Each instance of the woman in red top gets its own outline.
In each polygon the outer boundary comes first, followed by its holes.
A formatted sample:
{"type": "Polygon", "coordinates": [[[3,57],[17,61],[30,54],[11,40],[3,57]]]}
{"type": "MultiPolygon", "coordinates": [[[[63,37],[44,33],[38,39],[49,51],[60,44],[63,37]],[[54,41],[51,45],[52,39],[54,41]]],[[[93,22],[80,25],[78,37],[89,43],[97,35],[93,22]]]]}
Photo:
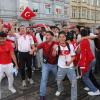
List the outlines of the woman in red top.
{"type": "Polygon", "coordinates": [[[13,86],[13,80],[14,82],[13,75],[13,69],[12,58],[18,70],[18,67],[15,55],[14,54],[14,50],[11,43],[7,41],[6,40],[6,35],[7,37],[6,33],[2,32],[0,32],[0,84],[4,74],[5,73],[8,79],[9,87],[8,85],[9,90],[13,93],[17,92],[16,91],[13,86]]]}

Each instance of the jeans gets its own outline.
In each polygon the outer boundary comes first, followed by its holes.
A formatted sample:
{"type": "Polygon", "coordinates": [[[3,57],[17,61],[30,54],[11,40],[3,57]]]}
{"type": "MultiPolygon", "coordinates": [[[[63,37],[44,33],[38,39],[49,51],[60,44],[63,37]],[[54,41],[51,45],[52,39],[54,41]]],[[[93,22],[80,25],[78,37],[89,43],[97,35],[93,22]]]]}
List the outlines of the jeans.
{"type": "Polygon", "coordinates": [[[84,83],[90,90],[91,91],[95,92],[96,90],[97,92],[97,89],[92,82],[89,77],[90,72],[92,69],[95,63],[95,60],[93,60],[90,65],[88,70],[89,71],[85,73],[82,77],[82,79],[84,83]]]}
{"type": "Polygon", "coordinates": [[[89,77],[93,84],[98,88],[100,88],[100,85],[97,81],[94,75],[95,66],[96,62],[96,60],[94,60],[91,65],[92,68],[91,69],[89,75],[89,77]]]}
{"type": "Polygon", "coordinates": [[[47,83],[49,72],[53,72],[53,73],[55,77],[56,80],[57,72],[57,65],[47,64],[49,63],[45,64],[43,62],[42,67],[42,76],[40,86],[40,96],[45,96],[46,94],[46,89],[47,83]]]}
{"type": "Polygon", "coordinates": [[[67,74],[68,79],[70,80],[71,86],[71,100],[77,100],[77,82],[75,70],[74,68],[62,68],[60,67],[58,68],[57,79],[58,91],[61,92],[62,92],[64,88],[63,87],[62,81],[67,74]]]}

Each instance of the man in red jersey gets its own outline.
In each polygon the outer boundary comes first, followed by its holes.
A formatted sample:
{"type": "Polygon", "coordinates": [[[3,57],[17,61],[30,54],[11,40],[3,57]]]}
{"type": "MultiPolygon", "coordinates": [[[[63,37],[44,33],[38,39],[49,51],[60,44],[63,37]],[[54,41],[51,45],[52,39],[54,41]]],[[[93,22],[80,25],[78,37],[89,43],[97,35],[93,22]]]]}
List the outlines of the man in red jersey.
{"type": "Polygon", "coordinates": [[[13,93],[17,92],[16,91],[13,86],[13,80],[14,82],[13,75],[13,67],[12,60],[13,60],[15,64],[17,69],[18,69],[18,66],[14,52],[14,50],[11,43],[7,41],[6,40],[7,34],[2,31],[0,33],[0,84],[4,74],[5,73],[8,79],[9,87],[8,85],[9,90],[13,93]]]}
{"type": "Polygon", "coordinates": [[[56,44],[53,40],[53,36],[54,36],[53,32],[49,31],[47,31],[46,34],[46,41],[39,44],[37,48],[39,49],[43,49],[43,59],[42,70],[42,74],[40,86],[40,100],[45,100],[46,90],[47,82],[49,73],[52,72],[53,72],[53,73],[55,76],[56,79],[57,71],[56,56],[54,57],[52,54],[54,44],[56,44]]]}

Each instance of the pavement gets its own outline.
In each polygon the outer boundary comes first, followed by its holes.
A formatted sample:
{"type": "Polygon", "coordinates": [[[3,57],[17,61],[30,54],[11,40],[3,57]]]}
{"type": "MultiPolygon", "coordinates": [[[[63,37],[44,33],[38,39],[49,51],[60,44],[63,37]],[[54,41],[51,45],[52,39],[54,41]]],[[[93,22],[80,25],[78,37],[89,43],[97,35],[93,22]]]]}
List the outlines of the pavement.
{"type": "MultiPolygon", "coordinates": [[[[15,94],[13,94],[9,91],[7,87],[8,87],[8,83],[7,78],[5,78],[2,80],[1,89],[1,98],[0,100],[39,100],[39,87],[40,83],[41,73],[40,71],[36,71],[35,73],[34,71],[33,77],[34,75],[33,80],[34,78],[34,83],[35,84],[31,85],[27,82],[27,87],[22,87],[21,82],[21,80],[19,75],[16,77],[15,78],[14,85],[17,91],[15,94]]],[[[67,78],[64,82],[63,80],[64,86],[65,87],[63,92],[62,92],[61,96],[57,97],[54,95],[57,89],[57,87],[56,82],[52,81],[53,79],[54,78],[50,75],[48,82],[47,90],[46,95],[46,100],[70,100],[70,84],[67,78]]],[[[85,90],[83,90],[84,87],[81,80],[79,78],[78,83],[78,100],[100,100],[100,96],[89,96],[85,90]]],[[[100,74],[98,75],[96,75],[97,80],[100,84],[100,74]]]]}

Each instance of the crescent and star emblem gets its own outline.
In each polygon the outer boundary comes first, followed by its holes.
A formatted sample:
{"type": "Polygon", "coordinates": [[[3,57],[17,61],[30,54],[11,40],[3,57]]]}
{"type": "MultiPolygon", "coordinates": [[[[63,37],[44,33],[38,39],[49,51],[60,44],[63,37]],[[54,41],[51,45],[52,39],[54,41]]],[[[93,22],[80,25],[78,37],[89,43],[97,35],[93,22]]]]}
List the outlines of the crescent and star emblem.
{"type": "Polygon", "coordinates": [[[25,17],[30,17],[30,12],[27,11],[25,14],[25,17]]]}

